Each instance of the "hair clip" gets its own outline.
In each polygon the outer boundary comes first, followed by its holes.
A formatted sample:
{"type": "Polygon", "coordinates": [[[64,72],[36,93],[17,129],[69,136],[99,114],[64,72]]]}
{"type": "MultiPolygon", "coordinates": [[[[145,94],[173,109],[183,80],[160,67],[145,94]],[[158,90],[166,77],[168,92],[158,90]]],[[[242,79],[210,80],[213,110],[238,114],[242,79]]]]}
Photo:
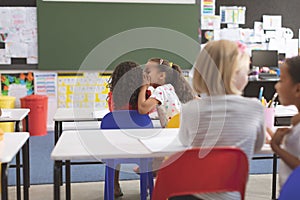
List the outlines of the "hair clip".
{"type": "Polygon", "coordinates": [[[164,60],[162,59],[161,58],[159,64],[162,65],[164,60]]]}
{"type": "Polygon", "coordinates": [[[245,44],[239,41],[236,42],[238,46],[238,50],[242,53],[245,53],[245,51],[247,47],[245,44]]]}
{"type": "Polygon", "coordinates": [[[169,65],[172,69],[173,63],[173,62],[169,62],[169,65]]]}

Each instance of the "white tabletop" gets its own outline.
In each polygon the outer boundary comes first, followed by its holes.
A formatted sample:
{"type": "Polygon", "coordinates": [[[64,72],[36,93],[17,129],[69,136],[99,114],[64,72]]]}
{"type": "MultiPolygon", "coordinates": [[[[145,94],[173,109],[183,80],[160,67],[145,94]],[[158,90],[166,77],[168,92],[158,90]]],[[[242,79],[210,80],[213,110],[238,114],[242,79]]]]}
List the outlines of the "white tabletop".
{"type": "MultiPolygon", "coordinates": [[[[98,160],[112,158],[139,158],[156,157],[167,156],[176,152],[186,149],[177,139],[178,131],[180,129],[166,129],[116,129],[112,130],[108,129],[100,130],[82,130],[64,131],[58,142],[52,152],[51,157],[54,160],[98,160]]],[[[270,145],[265,145],[262,150],[257,154],[273,154],[269,146],[270,145]]]]}
{"type": "MultiPolygon", "coordinates": [[[[150,138],[162,133],[171,133],[175,131],[177,133],[179,129],[116,129],[112,130],[108,129],[102,130],[82,130],[64,131],[63,133],[51,154],[51,158],[55,160],[76,160],[87,159],[98,160],[108,158],[135,158],[154,157],[158,157],[164,155],[168,155],[174,152],[173,149],[162,152],[152,152],[139,140],[142,139],[150,138]]],[[[166,143],[172,144],[168,140],[166,143]]]]}
{"type": "Polygon", "coordinates": [[[6,133],[4,134],[4,138],[1,142],[0,140],[0,162],[7,163],[11,162],[12,160],[22,147],[29,137],[29,133],[27,132],[14,132],[10,133],[6,133]]]}
{"type": "Polygon", "coordinates": [[[2,116],[0,116],[0,122],[4,122],[9,121],[9,122],[14,121],[20,121],[24,119],[27,116],[30,111],[30,109],[26,108],[21,108],[7,109],[3,108],[2,111],[2,116]]]}
{"type": "Polygon", "coordinates": [[[275,112],[275,116],[278,117],[290,117],[295,115],[299,112],[298,111],[296,107],[292,105],[293,106],[286,106],[278,105],[277,107],[276,105],[275,112]]]}
{"type": "Polygon", "coordinates": [[[58,108],[53,118],[54,121],[70,122],[77,121],[93,121],[98,119],[102,119],[109,111],[108,109],[98,110],[95,108],[58,108]]]}

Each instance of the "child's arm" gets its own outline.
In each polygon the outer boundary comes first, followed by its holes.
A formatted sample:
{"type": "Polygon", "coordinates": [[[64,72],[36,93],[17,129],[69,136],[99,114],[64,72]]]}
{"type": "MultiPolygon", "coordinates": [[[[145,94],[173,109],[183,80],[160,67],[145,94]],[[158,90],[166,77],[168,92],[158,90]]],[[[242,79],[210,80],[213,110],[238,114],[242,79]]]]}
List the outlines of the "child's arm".
{"type": "Polygon", "coordinates": [[[149,85],[143,85],[140,90],[138,98],[138,110],[140,114],[146,114],[148,113],[155,108],[156,105],[160,103],[159,101],[153,98],[150,98],[146,99],[146,94],[145,96],[148,86],[149,85]]]}
{"type": "Polygon", "coordinates": [[[150,112],[156,105],[160,103],[159,101],[153,98],[150,98],[146,99],[146,96],[147,90],[150,85],[150,77],[146,74],[144,74],[143,77],[143,85],[140,89],[139,95],[138,98],[138,110],[140,114],[146,114],[150,112]]]}
{"type": "Polygon", "coordinates": [[[289,133],[291,129],[287,128],[279,128],[281,129],[277,129],[276,133],[273,136],[271,142],[271,147],[276,154],[292,169],[294,169],[299,166],[300,166],[300,160],[295,156],[291,154],[282,148],[280,146],[285,135],[289,133]]]}

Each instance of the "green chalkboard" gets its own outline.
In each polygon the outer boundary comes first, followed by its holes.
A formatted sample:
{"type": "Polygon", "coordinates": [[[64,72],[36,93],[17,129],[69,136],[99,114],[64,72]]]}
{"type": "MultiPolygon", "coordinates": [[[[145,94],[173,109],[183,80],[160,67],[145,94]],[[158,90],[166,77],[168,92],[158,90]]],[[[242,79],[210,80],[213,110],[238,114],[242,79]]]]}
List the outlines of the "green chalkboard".
{"type": "Polygon", "coordinates": [[[199,5],[195,4],[148,4],[126,3],[106,3],[84,2],[50,2],[37,0],[38,22],[38,44],[39,64],[38,68],[42,70],[98,70],[113,69],[117,63],[126,60],[133,60],[142,64],[146,62],[149,57],[162,57],[180,65],[186,69],[191,67],[199,50],[198,36],[199,20],[199,5]]]}

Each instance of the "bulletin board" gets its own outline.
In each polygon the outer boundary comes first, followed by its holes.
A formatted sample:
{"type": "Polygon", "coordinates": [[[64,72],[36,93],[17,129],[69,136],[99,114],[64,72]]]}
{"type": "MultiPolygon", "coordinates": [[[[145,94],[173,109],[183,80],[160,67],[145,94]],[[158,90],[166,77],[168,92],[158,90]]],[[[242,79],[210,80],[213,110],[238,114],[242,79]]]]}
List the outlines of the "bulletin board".
{"type": "Polygon", "coordinates": [[[239,26],[245,28],[253,28],[254,21],[262,21],[262,15],[282,15],[282,26],[293,29],[294,34],[294,38],[298,38],[298,31],[300,27],[299,16],[300,18],[300,5],[299,0],[290,0],[286,1],[280,0],[250,0],[252,1],[246,0],[216,0],[216,14],[218,15],[220,10],[220,6],[246,6],[246,20],[245,24],[239,26]]]}
{"type": "Polygon", "coordinates": [[[1,0],[0,3],[0,69],[16,70],[29,69],[37,69],[37,31],[36,8],[36,0],[1,0]]]}

